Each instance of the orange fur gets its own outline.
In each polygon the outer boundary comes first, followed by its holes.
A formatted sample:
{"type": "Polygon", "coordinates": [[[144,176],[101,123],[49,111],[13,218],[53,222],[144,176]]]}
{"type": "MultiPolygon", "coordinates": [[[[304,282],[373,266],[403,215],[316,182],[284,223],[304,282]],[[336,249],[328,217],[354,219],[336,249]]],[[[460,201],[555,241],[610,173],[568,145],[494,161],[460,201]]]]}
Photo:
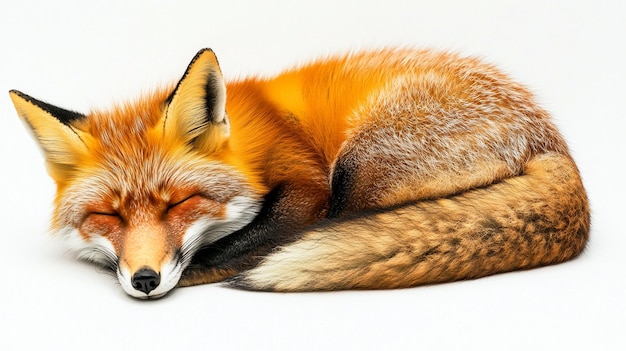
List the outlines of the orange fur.
{"type": "Polygon", "coordinates": [[[565,261],[582,251],[589,231],[589,212],[585,192],[562,136],[528,90],[491,66],[473,58],[428,50],[386,49],[326,58],[268,78],[253,77],[226,83],[212,50],[199,51],[177,85],[158,90],[132,103],[84,115],[54,107],[13,90],[11,96],[19,114],[33,131],[45,153],[49,172],[58,185],[52,227],[77,241],[82,256],[113,267],[127,293],[141,298],[162,296],[177,284],[185,286],[231,278],[231,285],[245,288],[288,291],[353,288],[391,288],[468,278],[565,261]]]}

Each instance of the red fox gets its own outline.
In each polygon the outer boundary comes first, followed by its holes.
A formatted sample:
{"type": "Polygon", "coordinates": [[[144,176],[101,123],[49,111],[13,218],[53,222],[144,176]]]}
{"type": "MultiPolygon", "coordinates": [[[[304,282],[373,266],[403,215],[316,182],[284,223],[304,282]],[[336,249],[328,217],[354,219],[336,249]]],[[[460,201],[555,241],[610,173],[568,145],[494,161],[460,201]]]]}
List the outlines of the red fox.
{"type": "Polygon", "coordinates": [[[17,111],[42,148],[50,175],[58,185],[51,229],[68,240],[78,257],[102,264],[116,274],[125,293],[138,298],[158,298],[176,287],[216,282],[243,289],[270,291],[298,291],[403,288],[479,277],[562,262],[577,256],[585,248],[591,221],[586,193],[563,137],[530,92],[491,65],[474,58],[429,50],[387,49],[347,53],[296,67],[270,78],[246,78],[226,83],[213,51],[204,48],[192,60],[180,81],[110,110],[84,114],[56,107],[14,90],[9,92],[17,111]]]}

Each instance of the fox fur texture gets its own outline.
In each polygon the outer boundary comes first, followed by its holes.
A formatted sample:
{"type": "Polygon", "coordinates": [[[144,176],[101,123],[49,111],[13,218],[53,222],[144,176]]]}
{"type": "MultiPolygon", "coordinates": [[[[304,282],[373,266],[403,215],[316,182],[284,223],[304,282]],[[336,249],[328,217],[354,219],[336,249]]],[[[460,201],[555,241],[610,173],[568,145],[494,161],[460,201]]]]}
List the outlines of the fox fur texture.
{"type": "Polygon", "coordinates": [[[80,257],[109,267],[129,295],[144,299],[163,296],[175,287],[217,282],[244,289],[275,291],[297,291],[401,288],[466,279],[559,263],[576,257],[585,249],[590,227],[589,205],[580,175],[562,136],[530,92],[491,65],[471,57],[429,50],[387,49],[350,53],[318,60],[271,77],[253,77],[225,82],[213,51],[204,48],[194,58],[180,81],[130,103],[84,114],[56,107],[17,91],[9,92],[19,115],[38,140],[57,188],[52,230],[69,241],[80,257]]]}

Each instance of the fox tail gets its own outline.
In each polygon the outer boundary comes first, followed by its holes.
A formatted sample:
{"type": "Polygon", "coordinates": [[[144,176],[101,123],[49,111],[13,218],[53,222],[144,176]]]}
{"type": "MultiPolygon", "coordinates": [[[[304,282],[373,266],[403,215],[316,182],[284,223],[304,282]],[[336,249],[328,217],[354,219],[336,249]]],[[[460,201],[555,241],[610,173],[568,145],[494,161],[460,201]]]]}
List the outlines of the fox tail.
{"type": "Polygon", "coordinates": [[[234,287],[253,290],[278,291],[296,291],[400,288],[481,277],[497,273],[536,267],[563,262],[579,255],[584,249],[589,235],[590,215],[586,193],[575,165],[569,156],[556,153],[547,153],[533,157],[526,165],[522,174],[485,187],[468,191],[446,198],[424,201],[388,209],[323,222],[306,231],[294,242],[279,248],[267,257],[256,267],[231,278],[227,284],[234,287]]]}

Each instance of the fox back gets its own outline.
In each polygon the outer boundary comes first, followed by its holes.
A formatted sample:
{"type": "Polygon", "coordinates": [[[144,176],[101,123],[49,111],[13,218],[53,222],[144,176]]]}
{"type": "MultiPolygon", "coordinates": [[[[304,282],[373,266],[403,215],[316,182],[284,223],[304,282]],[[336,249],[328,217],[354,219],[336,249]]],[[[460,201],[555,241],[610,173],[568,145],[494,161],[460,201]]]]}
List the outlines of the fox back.
{"type": "Polygon", "coordinates": [[[383,50],[352,53],[313,62],[270,78],[248,78],[225,83],[214,52],[205,48],[196,55],[177,84],[158,89],[134,102],[84,114],[56,107],[17,91],[9,92],[19,114],[34,134],[45,155],[48,171],[58,186],[51,228],[75,249],[79,257],[110,267],[127,293],[138,298],[158,298],[178,286],[224,281],[233,286],[247,289],[284,291],[394,288],[477,277],[565,261],[582,252],[589,233],[589,211],[585,192],[565,142],[545,111],[536,104],[530,92],[487,63],[453,54],[423,50],[383,50]]]}

